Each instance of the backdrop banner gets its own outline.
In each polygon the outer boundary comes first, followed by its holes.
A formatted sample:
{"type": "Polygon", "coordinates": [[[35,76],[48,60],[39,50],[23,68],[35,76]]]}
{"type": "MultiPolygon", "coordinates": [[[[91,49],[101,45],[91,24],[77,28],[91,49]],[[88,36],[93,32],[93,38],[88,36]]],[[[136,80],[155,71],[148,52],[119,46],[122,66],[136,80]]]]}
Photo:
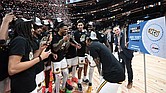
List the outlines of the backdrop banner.
{"type": "Polygon", "coordinates": [[[159,57],[166,58],[166,51],[165,53],[166,47],[166,30],[165,17],[161,17],[159,18],[158,18],[147,21],[142,22],[138,24],[133,24],[129,25],[129,30],[128,28],[129,35],[128,33],[129,37],[129,44],[128,48],[132,50],[136,50],[144,53],[154,55],[159,57]]]}

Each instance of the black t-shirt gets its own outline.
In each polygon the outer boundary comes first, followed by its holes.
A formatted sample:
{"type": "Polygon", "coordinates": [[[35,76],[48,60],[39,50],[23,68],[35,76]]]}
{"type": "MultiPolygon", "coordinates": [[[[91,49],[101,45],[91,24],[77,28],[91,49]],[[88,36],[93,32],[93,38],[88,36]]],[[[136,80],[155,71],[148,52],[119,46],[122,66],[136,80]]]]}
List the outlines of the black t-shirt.
{"type": "Polygon", "coordinates": [[[90,55],[94,58],[95,58],[99,57],[100,59],[101,64],[102,62],[102,70],[103,78],[109,82],[113,83],[117,83],[123,81],[125,78],[124,70],[123,70],[122,66],[119,62],[113,55],[107,47],[101,43],[96,41],[93,41],[91,45],[89,47],[90,51],[90,55]]]}
{"type": "Polygon", "coordinates": [[[81,31],[77,31],[74,33],[74,37],[77,43],[78,42],[80,45],[81,43],[81,48],[79,49],[77,49],[77,56],[82,57],[86,56],[85,55],[86,50],[86,46],[85,39],[86,41],[87,32],[86,31],[82,32],[81,31]]]}
{"type": "MultiPolygon", "coordinates": [[[[36,74],[37,74],[44,70],[44,61],[42,61],[36,64],[35,65],[36,74]]],[[[32,43],[34,43],[32,47],[33,47],[34,51],[38,50],[39,48],[40,43],[40,39],[36,37],[32,38],[34,39],[34,42],[32,43]]]]}
{"type": "MultiPolygon", "coordinates": [[[[56,60],[53,57],[51,59],[53,62],[58,62],[61,61],[64,57],[65,56],[65,47],[63,43],[60,49],[56,52],[52,49],[52,52],[58,55],[58,58],[56,60]]],[[[55,44],[58,43],[61,39],[63,39],[63,36],[61,36],[58,34],[58,32],[53,32],[53,39],[52,39],[52,44],[55,44]]],[[[52,48],[53,48],[53,47],[52,48]]]]}
{"type": "MultiPolygon", "coordinates": [[[[33,66],[26,70],[11,76],[11,93],[28,93],[32,91],[36,88],[36,84],[35,79],[36,78],[35,67],[33,66]]],[[[17,36],[17,37],[13,39],[10,43],[9,50],[9,56],[12,55],[21,55],[22,57],[21,62],[30,61],[33,57],[33,52],[29,42],[28,41],[28,40],[20,36],[17,36]]]]}
{"type": "Polygon", "coordinates": [[[8,77],[8,54],[9,50],[8,49],[8,45],[4,45],[6,46],[0,46],[0,58],[1,56],[0,61],[0,81],[1,81],[8,77]]]}
{"type": "MultiPolygon", "coordinates": [[[[71,45],[70,45],[68,49],[67,48],[66,58],[68,59],[76,57],[76,53],[77,55],[76,51],[76,47],[75,47],[71,45]]],[[[70,42],[74,43],[72,38],[70,38],[70,42]]]]}
{"type": "Polygon", "coordinates": [[[107,41],[107,39],[106,35],[105,35],[101,32],[96,31],[97,37],[99,41],[99,42],[104,43],[108,42],[107,41]]]}

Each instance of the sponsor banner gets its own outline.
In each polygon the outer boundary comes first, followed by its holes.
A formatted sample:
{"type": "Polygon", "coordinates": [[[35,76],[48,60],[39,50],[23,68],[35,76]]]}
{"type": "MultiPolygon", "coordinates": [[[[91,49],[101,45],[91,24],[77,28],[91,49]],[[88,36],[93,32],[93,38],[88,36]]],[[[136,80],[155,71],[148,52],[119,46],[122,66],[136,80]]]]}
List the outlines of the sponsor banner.
{"type": "Polygon", "coordinates": [[[128,48],[130,49],[139,51],[145,53],[157,56],[164,58],[166,58],[166,51],[165,53],[166,47],[166,30],[165,17],[162,17],[158,18],[147,21],[142,22],[138,24],[133,24],[129,25],[129,44],[128,48]]]}

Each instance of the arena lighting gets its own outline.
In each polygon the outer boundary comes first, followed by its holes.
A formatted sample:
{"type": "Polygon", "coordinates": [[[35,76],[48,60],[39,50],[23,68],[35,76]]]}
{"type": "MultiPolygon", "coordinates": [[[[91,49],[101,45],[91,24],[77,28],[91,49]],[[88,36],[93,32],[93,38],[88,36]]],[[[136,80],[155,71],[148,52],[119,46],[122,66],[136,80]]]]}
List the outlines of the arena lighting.
{"type": "MultiPolygon", "coordinates": [[[[96,10],[94,9],[91,11],[84,12],[84,14],[89,14],[87,15],[82,15],[85,17],[91,14],[92,13],[97,14],[101,14],[97,12],[99,12],[106,13],[104,12],[109,11],[111,11],[104,16],[107,18],[101,18],[102,16],[99,17],[95,20],[101,20],[99,21],[104,20],[111,20],[111,18],[109,17],[107,17],[106,16],[110,16],[108,15],[112,16],[116,16],[118,19],[122,19],[123,16],[127,16],[132,17],[137,16],[138,18],[138,16],[143,18],[142,13],[144,13],[147,11],[143,12],[144,8],[143,9],[142,4],[145,2],[143,2],[139,0],[132,0],[130,2],[130,0],[125,3],[123,2],[119,2],[118,4],[108,5],[110,6],[104,6],[108,8],[101,8],[100,10],[100,8],[96,10]],[[135,4],[139,4],[134,8],[126,10],[123,10],[125,6],[126,8],[132,6],[130,5],[134,6],[135,4]],[[123,11],[125,12],[122,12],[123,11]]],[[[161,2],[157,2],[156,6],[155,4],[154,6],[153,3],[155,1],[152,1],[152,3],[151,1],[149,5],[151,8],[162,5],[164,4],[164,0],[161,5],[161,2]]],[[[147,4],[143,4],[145,5],[147,4]]],[[[76,14],[75,16],[77,16],[76,14]]]]}
{"type": "Polygon", "coordinates": [[[148,13],[144,18],[146,19],[149,18],[149,17],[148,13]]]}

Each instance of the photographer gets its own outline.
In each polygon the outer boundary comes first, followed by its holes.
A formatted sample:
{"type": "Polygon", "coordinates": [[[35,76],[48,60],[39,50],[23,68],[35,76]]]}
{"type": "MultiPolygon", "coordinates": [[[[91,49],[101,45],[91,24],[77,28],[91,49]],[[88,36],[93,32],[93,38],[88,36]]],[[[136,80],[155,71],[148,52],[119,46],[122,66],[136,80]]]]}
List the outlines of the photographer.
{"type": "Polygon", "coordinates": [[[5,93],[3,92],[7,93],[5,92],[11,90],[6,88],[8,87],[6,86],[9,86],[9,79],[7,78],[8,74],[7,71],[7,67],[8,63],[6,61],[4,57],[8,55],[3,55],[5,54],[3,49],[5,49],[3,48],[7,46],[3,45],[6,43],[8,37],[8,33],[9,23],[13,21],[11,20],[13,20],[15,16],[11,13],[8,13],[8,15],[7,13],[3,19],[0,29],[0,52],[1,58],[4,58],[0,60],[0,93],[5,93]]]}
{"type": "Polygon", "coordinates": [[[16,17],[11,13],[13,12],[6,14],[4,18],[3,19],[0,29],[0,46],[3,44],[5,44],[8,37],[8,33],[9,23],[13,21],[12,20],[16,17]]]}

